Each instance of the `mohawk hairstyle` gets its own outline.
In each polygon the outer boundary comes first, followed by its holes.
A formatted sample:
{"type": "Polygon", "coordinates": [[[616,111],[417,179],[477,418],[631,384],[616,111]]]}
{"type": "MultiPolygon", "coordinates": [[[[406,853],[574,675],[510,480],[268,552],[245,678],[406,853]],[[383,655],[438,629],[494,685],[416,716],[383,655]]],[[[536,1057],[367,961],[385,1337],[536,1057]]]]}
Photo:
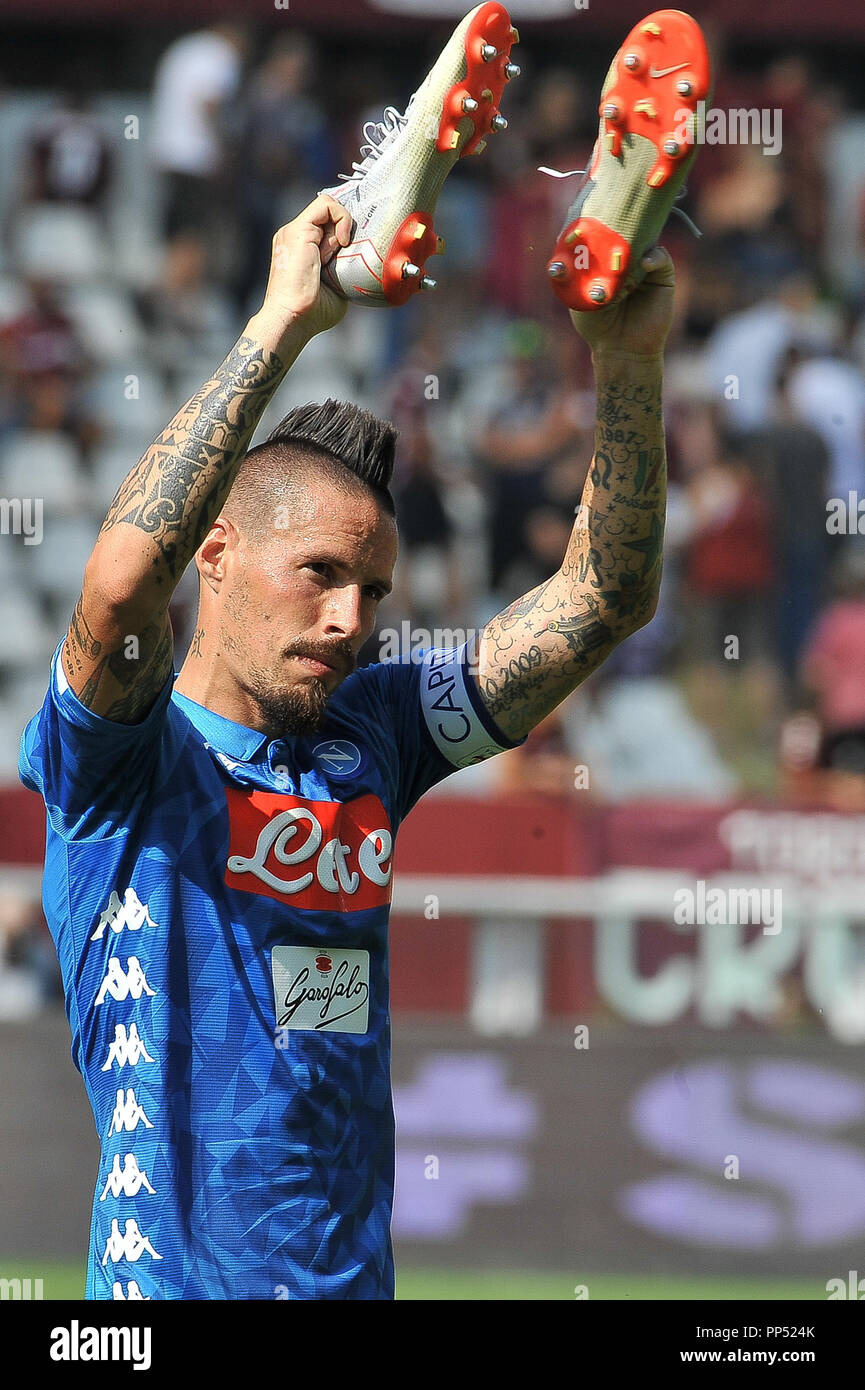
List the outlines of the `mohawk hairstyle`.
{"type": "Polygon", "coordinates": [[[310,403],[293,408],[271,432],[267,439],[247,452],[236,475],[225,506],[226,514],[243,522],[251,533],[262,534],[271,523],[273,508],[305,489],[314,488],[316,477],[346,491],[359,484],[369,490],[389,516],[396,513],[389,486],[393,473],[398,432],[393,424],[352,403],[340,402],[329,398],[320,404],[310,403]]]}
{"type": "Polygon", "coordinates": [[[374,488],[388,490],[393,473],[398,432],[394,426],[353,403],[339,402],[329,398],[322,404],[307,404],[293,408],[269,435],[266,443],[312,444],[333,456],[360,479],[374,488]]]}

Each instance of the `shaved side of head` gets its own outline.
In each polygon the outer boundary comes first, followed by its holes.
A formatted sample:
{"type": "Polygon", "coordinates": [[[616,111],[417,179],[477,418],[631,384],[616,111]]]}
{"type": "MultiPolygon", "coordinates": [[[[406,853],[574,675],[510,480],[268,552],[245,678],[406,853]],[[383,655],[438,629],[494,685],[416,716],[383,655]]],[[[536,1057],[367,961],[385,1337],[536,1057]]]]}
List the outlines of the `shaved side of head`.
{"type": "Polygon", "coordinates": [[[362,490],[372,494],[387,514],[394,516],[395,509],[389,486],[393,472],[397,434],[393,425],[352,404],[327,400],[322,405],[310,404],[294,408],[271,433],[266,441],[250,450],[241,463],[222,512],[244,534],[255,541],[263,541],[277,532],[291,528],[293,517],[309,509],[309,491],[323,481],[347,496],[362,490]]]}

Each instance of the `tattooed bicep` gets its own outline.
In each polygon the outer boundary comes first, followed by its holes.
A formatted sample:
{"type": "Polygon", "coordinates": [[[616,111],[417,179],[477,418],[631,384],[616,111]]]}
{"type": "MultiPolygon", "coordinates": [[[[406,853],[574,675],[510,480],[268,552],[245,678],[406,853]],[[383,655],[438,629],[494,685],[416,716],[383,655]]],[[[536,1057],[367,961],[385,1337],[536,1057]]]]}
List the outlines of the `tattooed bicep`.
{"type": "Polygon", "coordinates": [[[61,656],[64,674],[71,688],[80,701],[95,714],[119,723],[137,723],[144,719],[171,674],[173,662],[173,634],[167,613],[161,613],[138,625],[109,614],[84,591],[76,604],[63,645],[61,656]]]}

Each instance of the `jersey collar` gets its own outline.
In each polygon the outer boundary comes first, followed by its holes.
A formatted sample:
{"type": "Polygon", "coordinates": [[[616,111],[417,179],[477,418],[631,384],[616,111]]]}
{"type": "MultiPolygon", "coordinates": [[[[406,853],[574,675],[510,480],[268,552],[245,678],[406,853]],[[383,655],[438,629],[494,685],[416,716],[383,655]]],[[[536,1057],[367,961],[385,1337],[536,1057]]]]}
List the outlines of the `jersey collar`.
{"type": "Polygon", "coordinates": [[[195,727],[216,751],[225,753],[239,761],[252,761],[263,745],[268,742],[268,735],[262,731],[253,729],[230,720],[192,700],[175,689],[172,698],[195,727]]]}

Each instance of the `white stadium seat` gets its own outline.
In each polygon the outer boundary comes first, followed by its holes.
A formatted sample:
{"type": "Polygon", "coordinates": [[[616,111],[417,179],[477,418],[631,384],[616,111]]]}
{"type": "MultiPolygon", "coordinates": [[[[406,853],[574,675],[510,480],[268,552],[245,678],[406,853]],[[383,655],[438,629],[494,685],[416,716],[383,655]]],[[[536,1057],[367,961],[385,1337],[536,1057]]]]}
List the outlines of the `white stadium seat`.
{"type": "Polygon", "coordinates": [[[22,430],[11,434],[0,447],[0,497],[42,498],[45,511],[77,511],[89,504],[89,488],[80,470],[77,449],[70,439],[56,431],[22,430]]]}
{"type": "Polygon", "coordinates": [[[20,273],[58,281],[64,284],[92,280],[105,276],[110,270],[106,240],[96,215],[85,209],[66,204],[36,204],[23,210],[16,220],[14,234],[14,261],[20,273]]]}
{"type": "Polygon", "coordinates": [[[84,570],[98,533],[98,525],[91,517],[56,518],[49,516],[45,525],[45,535],[42,545],[30,547],[27,559],[28,578],[45,596],[61,603],[66,600],[71,607],[80,589],[84,570]]]}
{"type": "Polygon", "coordinates": [[[161,377],[139,358],[132,357],[122,366],[104,368],[95,375],[89,394],[89,403],[103,424],[111,430],[114,440],[129,444],[130,449],[137,457],[161,431],[173,412],[171,407],[166,405],[166,393],[161,377]]]}
{"type": "Polygon", "coordinates": [[[128,362],[132,355],[139,356],[142,346],[142,331],[127,295],[109,286],[80,285],[69,289],[63,296],[63,307],[75,324],[84,346],[91,358],[99,363],[128,362]]]}
{"type": "Polygon", "coordinates": [[[48,661],[55,645],[52,640],[53,632],[42,616],[39,606],[27,590],[19,588],[16,592],[0,591],[0,665],[15,669],[32,668],[38,663],[48,661]]]}

